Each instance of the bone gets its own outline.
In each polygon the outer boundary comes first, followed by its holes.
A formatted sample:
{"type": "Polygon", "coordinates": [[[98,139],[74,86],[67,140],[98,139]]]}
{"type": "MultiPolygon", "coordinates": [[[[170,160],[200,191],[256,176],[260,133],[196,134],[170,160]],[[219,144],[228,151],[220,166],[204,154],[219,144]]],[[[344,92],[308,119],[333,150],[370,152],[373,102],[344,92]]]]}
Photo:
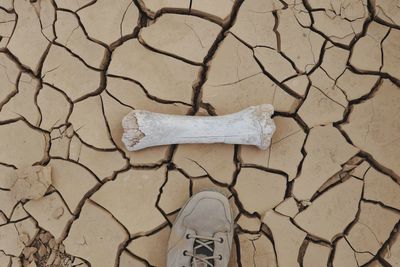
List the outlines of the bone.
{"type": "Polygon", "coordinates": [[[141,110],[136,110],[132,111],[123,118],[122,123],[124,131],[122,140],[126,147],[130,151],[135,151],[150,147],[165,145],[178,144],[222,143],[231,144],[253,145],[265,151],[270,145],[271,139],[276,127],[271,117],[274,111],[273,106],[269,104],[262,104],[264,105],[253,106],[236,113],[220,116],[192,116],[170,115],[157,113],[141,110]]]}

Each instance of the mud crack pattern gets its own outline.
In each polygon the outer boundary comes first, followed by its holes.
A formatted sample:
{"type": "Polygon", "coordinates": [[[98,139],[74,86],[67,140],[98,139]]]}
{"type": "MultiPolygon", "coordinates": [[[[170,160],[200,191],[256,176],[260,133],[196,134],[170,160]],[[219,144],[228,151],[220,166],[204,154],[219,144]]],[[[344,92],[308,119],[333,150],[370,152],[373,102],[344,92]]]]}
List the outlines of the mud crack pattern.
{"type": "Polygon", "coordinates": [[[0,266],[91,266],[96,267],[165,266],[166,248],[171,226],[177,213],[187,198],[204,189],[219,190],[229,197],[235,216],[236,227],[230,266],[309,266],[357,267],[400,266],[400,164],[400,2],[393,0],[189,0],[180,1],[159,0],[2,0],[0,7],[0,266]],[[268,151],[237,145],[179,145],[151,148],[137,152],[129,152],[123,147],[121,120],[132,109],[142,109],[171,114],[212,116],[225,114],[263,103],[274,104],[277,130],[268,151]],[[43,197],[30,200],[13,198],[12,191],[14,170],[33,165],[52,166],[52,184],[43,197]]]}

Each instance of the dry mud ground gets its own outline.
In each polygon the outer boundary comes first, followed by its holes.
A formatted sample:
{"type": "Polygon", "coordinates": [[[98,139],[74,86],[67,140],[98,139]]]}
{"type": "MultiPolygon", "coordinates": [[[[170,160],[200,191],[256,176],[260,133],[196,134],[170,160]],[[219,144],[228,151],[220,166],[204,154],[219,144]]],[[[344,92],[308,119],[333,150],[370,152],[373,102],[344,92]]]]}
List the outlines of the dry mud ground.
{"type": "Polygon", "coordinates": [[[224,192],[230,199],[235,215],[236,228],[230,266],[256,266],[307,267],[400,266],[399,220],[400,216],[400,2],[395,0],[179,0],[0,0],[0,266],[91,266],[96,267],[165,266],[166,246],[171,224],[185,200],[198,191],[211,188],[224,192]],[[223,115],[262,103],[272,103],[275,107],[276,133],[269,151],[237,145],[184,145],[152,148],[133,153],[127,152],[121,142],[121,118],[134,108],[173,114],[202,115],[223,115]],[[15,175],[14,169],[32,165],[52,166],[51,184],[45,195],[35,200],[19,200],[11,194],[17,178],[44,175],[40,172],[15,175]]]}

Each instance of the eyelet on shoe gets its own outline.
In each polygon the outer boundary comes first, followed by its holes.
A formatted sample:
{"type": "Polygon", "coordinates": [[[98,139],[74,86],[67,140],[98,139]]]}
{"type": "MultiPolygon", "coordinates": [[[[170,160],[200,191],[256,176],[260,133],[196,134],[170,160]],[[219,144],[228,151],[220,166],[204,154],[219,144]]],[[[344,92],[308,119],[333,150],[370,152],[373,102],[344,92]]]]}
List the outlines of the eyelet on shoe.
{"type": "Polygon", "coordinates": [[[222,243],[224,242],[224,239],[221,237],[219,242],[222,243]]]}
{"type": "Polygon", "coordinates": [[[187,256],[187,250],[184,250],[183,252],[183,256],[187,256]]]}
{"type": "Polygon", "coordinates": [[[219,260],[222,260],[222,256],[223,255],[219,254],[219,260]]]}
{"type": "Polygon", "coordinates": [[[190,234],[186,234],[186,239],[190,239],[190,234]]]}

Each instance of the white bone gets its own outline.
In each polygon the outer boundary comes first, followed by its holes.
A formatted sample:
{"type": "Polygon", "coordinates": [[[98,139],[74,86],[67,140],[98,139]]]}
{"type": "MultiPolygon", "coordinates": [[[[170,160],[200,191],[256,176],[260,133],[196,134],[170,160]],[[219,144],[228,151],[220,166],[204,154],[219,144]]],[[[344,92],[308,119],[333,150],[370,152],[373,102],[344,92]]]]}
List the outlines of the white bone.
{"type": "Polygon", "coordinates": [[[129,151],[136,151],[144,148],[163,145],[190,143],[220,143],[235,144],[254,145],[264,150],[268,148],[273,134],[275,130],[275,125],[271,117],[274,111],[273,106],[269,104],[264,104],[257,106],[253,106],[236,113],[220,116],[191,116],[171,115],[149,112],[150,111],[136,110],[132,111],[122,119],[122,124],[124,131],[122,140],[129,151]]]}

